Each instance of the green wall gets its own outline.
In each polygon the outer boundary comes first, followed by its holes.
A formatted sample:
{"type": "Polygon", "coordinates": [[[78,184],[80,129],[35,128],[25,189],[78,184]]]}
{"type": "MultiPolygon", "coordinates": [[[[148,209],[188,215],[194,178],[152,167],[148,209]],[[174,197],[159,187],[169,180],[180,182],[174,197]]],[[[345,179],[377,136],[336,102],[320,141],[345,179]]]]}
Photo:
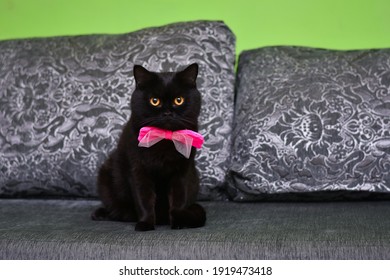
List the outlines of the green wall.
{"type": "Polygon", "coordinates": [[[299,45],[340,49],[350,49],[390,47],[390,0],[224,0],[220,1],[206,0],[168,0],[164,1],[150,0],[0,0],[0,40],[4,39],[64,35],[99,33],[120,33],[127,32],[150,26],[156,26],[179,21],[204,19],[223,20],[227,23],[237,36],[237,52],[247,49],[270,45],[299,45]]]}

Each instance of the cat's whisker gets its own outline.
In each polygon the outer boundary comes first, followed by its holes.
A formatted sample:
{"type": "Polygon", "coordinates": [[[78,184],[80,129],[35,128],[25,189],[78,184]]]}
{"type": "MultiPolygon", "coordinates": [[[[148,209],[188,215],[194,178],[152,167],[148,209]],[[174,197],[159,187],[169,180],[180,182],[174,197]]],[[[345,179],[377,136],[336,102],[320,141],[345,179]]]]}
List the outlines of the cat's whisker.
{"type": "Polygon", "coordinates": [[[142,127],[150,124],[154,122],[159,120],[161,118],[157,117],[151,117],[153,118],[149,118],[140,122],[139,125],[140,126],[142,127]]]}
{"type": "Polygon", "coordinates": [[[184,123],[192,125],[196,125],[196,123],[192,120],[187,119],[183,118],[181,118],[180,121],[184,123]]]}
{"type": "MultiPolygon", "coordinates": [[[[165,122],[166,121],[164,117],[160,116],[156,117],[151,117],[138,123],[138,124],[140,127],[149,126],[149,125],[153,126],[153,123],[165,122]]],[[[177,124],[181,124],[184,128],[190,127],[188,128],[196,126],[196,122],[187,118],[179,117],[172,122],[175,122],[177,124]]]]}

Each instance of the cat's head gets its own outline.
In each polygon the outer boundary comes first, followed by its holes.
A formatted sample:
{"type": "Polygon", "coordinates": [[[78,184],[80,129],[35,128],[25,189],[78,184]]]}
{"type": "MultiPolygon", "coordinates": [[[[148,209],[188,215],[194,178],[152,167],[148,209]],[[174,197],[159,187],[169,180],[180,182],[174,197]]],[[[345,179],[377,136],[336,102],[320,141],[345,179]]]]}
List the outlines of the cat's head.
{"type": "Polygon", "coordinates": [[[152,126],[164,129],[174,130],[188,129],[198,131],[198,117],[200,112],[201,102],[201,97],[196,85],[196,80],[198,72],[198,64],[192,64],[183,70],[178,72],[169,72],[161,73],[151,72],[138,65],[134,65],[134,76],[136,83],[136,87],[133,93],[131,100],[132,122],[135,129],[139,129],[144,126],[152,126]]]}

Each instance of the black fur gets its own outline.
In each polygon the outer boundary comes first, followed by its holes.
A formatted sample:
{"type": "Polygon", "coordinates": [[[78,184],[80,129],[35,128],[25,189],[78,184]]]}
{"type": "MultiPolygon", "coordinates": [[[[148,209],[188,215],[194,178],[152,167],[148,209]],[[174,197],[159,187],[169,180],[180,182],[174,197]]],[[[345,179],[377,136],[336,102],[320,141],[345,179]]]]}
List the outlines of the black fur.
{"type": "Polygon", "coordinates": [[[201,96],[196,87],[196,79],[198,72],[198,64],[192,64],[182,71],[178,72],[157,73],[149,71],[140,66],[134,66],[134,75],[136,82],[136,87],[131,99],[131,117],[124,128],[117,147],[98,171],[98,192],[104,206],[94,211],[91,217],[95,220],[110,220],[136,222],[135,230],[140,231],[153,230],[156,224],[170,224],[173,229],[200,227],[204,225],[206,220],[206,213],[200,205],[195,203],[199,186],[199,180],[194,161],[196,151],[193,147],[189,160],[177,152],[172,141],[163,140],[149,148],[138,147],[138,135],[141,128],[145,126],[152,126],[173,131],[184,129],[198,131],[198,120],[201,104],[201,96]],[[161,103],[157,106],[152,106],[150,98],[158,98],[161,103]],[[184,98],[183,104],[178,106],[173,101],[179,97],[184,98]]]}

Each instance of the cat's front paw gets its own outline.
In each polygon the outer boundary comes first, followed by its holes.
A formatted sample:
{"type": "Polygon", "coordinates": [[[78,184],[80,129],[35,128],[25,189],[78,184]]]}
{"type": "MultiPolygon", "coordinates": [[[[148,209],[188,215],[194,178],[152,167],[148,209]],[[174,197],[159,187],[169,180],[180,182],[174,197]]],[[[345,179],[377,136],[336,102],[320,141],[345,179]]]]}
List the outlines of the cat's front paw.
{"type": "Polygon", "coordinates": [[[139,222],[138,222],[135,227],[135,231],[148,231],[153,230],[155,229],[154,225],[146,222],[141,222],[143,221],[139,222]]]}

